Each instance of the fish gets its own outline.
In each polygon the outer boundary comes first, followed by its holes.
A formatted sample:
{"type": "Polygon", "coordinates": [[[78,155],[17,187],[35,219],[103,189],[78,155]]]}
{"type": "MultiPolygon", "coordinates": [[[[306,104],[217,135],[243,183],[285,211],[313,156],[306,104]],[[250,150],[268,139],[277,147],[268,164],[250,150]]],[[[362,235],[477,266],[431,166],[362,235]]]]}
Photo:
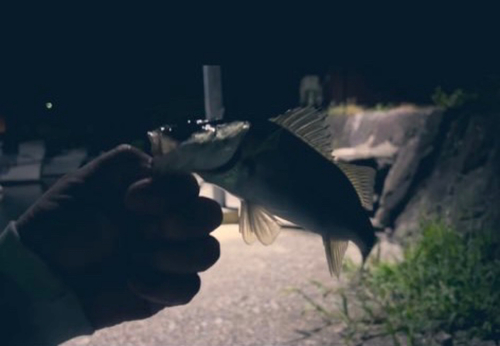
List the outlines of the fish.
{"type": "Polygon", "coordinates": [[[169,171],[183,171],[196,174],[207,182],[218,186],[241,199],[239,226],[243,240],[249,245],[257,241],[265,245],[271,245],[284,227],[283,219],[305,230],[320,235],[323,241],[329,271],[332,276],[340,277],[343,259],[350,240],[360,250],[364,264],[377,240],[368,212],[372,207],[375,172],[374,168],[342,162],[332,156],[330,133],[325,122],[326,112],[313,108],[296,108],[265,120],[242,120],[226,121],[188,120],[185,124],[165,125],[148,133],[153,159],[153,171],[162,174],[169,171]]]}

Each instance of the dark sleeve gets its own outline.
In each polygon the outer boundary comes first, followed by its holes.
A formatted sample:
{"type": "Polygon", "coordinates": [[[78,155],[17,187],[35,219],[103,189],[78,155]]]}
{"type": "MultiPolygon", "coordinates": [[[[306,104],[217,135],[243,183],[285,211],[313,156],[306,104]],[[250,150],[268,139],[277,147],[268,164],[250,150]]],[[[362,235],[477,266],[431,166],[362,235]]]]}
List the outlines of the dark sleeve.
{"type": "Polygon", "coordinates": [[[25,248],[19,240],[14,221],[0,235],[0,345],[9,346],[13,345],[34,346],[42,346],[56,345],[77,336],[92,334],[93,330],[85,316],[78,300],[71,290],[62,283],[36,255],[25,248]]]}

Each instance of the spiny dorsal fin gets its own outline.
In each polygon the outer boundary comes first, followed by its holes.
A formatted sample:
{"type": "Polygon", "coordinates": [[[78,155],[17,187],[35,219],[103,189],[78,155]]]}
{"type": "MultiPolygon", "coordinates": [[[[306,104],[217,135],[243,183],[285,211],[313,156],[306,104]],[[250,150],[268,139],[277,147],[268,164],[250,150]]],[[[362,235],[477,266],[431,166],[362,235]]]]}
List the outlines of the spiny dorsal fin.
{"type": "Polygon", "coordinates": [[[263,245],[269,245],[273,243],[282,228],[277,219],[263,208],[247,201],[242,201],[240,209],[240,234],[241,232],[244,240],[247,244],[252,244],[257,238],[263,245]]]}
{"type": "Polygon", "coordinates": [[[373,168],[365,166],[360,166],[352,164],[341,162],[335,161],[335,163],[342,171],[348,178],[351,182],[357,193],[363,207],[368,210],[373,210],[373,198],[375,178],[376,171],[373,168]]]}
{"type": "Polygon", "coordinates": [[[331,145],[330,134],[327,127],[324,122],[327,115],[325,111],[320,111],[314,108],[309,107],[291,110],[269,120],[284,128],[308,144],[328,159],[331,160],[331,145]]]}
{"type": "Polygon", "coordinates": [[[373,193],[376,171],[370,167],[360,166],[336,161],[331,154],[331,143],[330,134],[327,127],[324,123],[327,113],[323,111],[319,111],[314,108],[300,108],[292,110],[269,120],[286,129],[316,150],[326,158],[338,166],[351,182],[357,193],[364,208],[371,211],[373,207],[373,193]]]}
{"type": "Polygon", "coordinates": [[[330,273],[333,277],[334,274],[339,279],[342,267],[342,262],[346,251],[348,246],[348,241],[343,241],[335,240],[327,236],[323,236],[323,241],[328,264],[330,273]]]}

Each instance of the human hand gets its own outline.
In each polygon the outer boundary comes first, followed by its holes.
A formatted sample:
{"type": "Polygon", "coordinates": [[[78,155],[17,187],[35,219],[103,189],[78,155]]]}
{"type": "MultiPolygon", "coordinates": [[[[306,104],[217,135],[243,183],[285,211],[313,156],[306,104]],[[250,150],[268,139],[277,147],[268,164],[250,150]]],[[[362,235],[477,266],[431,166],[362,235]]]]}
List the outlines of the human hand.
{"type": "Polygon", "coordinates": [[[94,329],[98,329],[131,320],[147,318],[167,306],[186,304],[196,295],[200,288],[200,279],[197,273],[206,270],[216,262],[220,255],[219,242],[208,234],[219,226],[222,220],[221,210],[217,202],[198,196],[199,187],[194,176],[182,173],[172,173],[159,179],[151,177],[151,158],[144,153],[127,145],[122,145],[102,155],[77,171],[62,178],[15,223],[23,244],[39,256],[67,285],[73,289],[94,329]]]}

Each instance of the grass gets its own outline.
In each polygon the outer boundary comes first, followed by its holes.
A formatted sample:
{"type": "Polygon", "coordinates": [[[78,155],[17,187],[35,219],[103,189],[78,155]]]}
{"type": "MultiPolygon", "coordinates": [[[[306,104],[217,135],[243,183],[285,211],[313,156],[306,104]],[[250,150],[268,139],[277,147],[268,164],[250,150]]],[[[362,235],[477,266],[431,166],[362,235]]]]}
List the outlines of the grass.
{"type": "Polygon", "coordinates": [[[344,323],[343,335],[347,343],[352,343],[377,336],[389,337],[393,345],[399,345],[403,342],[410,345],[433,344],[427,340],[433,340],[438,334],[447,333],[452,337],[463,334],[468,339],[475,337],[482,339],[499,341],[500,337],[500,261],[498,257],[498,243],[493,241],[492,236],[477,233],[466,235],[461,235],[443,224],[434,222],[425,225],[421,239],[405,249],[402,261],[389,263],[374,258],[362,272],[354,268],[352,263],[346,261],[345,272],[349,278],[348,283],[340,288],[333,289],[319,282],[312,283],[322,292],[322,299],[313,299],[302,291],[296,290],[306,300],[327,320],[344,323]]]}
{"type": "Polygon", "coordinates": [[[476,94],[474,94],[465,92],[461,89],[456,89],[451,93],[446,93],[441,87],[437,87],[431,97],[431,98],[435,105],[444,109],[458,108],[463,106],[466,102],[478,99],[476,94]]]}

